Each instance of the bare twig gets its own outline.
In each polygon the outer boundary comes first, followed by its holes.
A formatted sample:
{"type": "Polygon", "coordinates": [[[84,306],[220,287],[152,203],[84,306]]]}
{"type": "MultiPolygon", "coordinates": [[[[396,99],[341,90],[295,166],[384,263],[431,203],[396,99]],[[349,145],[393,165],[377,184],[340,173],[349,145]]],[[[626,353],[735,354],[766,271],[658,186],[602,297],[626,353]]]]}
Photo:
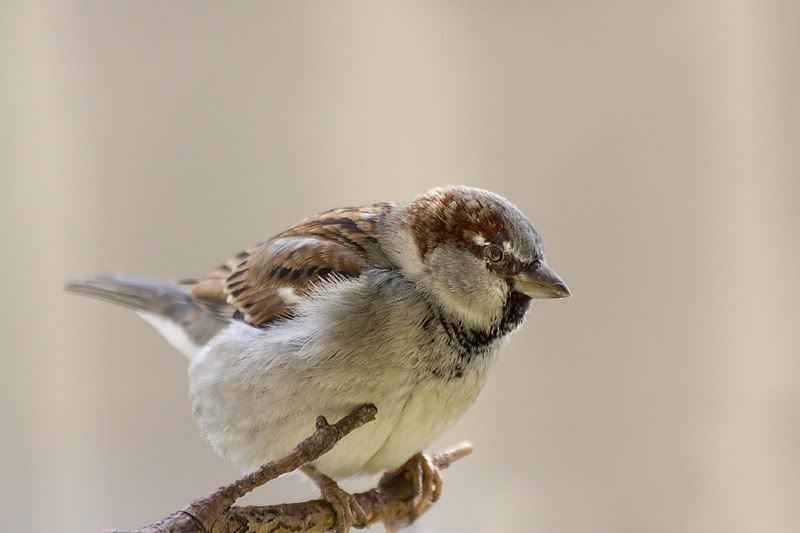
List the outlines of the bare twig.
{"type": "MultiPolygon", "coordinates": [[[[347,434],[375,418],[377,410],[373,404],[362,405],[332,426],[322,417],[318,417],[314,434],[303,441],[283,458],[266,464],[235,482],[219,488],[208,496],[194,501],[184,508],[155,523],[130,533],[303,533],[324,532],[335,527],[336,516],[330,504],[323,500],[267,506],[233,506],[236,500],[256,488],[307,463],[312,462],[331,449],[347,434]]],[[[380,521],[397,526],[413,522],[416,518],[413,503],[415,492],[410,476],[402,470],[383,478],[376,489],[353,495],[366,513],[366,523],[355,523],[352,527],[363,528],[380,521]]],[[[434,465],[444,468],[472,452],[469,444],[464,444],[433,457],[434,465]]]]}

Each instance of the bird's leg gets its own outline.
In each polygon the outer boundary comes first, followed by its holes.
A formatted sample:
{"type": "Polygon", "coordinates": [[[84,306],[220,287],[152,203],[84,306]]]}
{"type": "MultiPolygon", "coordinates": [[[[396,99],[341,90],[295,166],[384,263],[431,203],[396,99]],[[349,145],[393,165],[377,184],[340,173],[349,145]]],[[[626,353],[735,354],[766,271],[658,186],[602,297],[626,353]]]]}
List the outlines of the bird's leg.
{"type": "Polygon", "coordinates": [[[443,482],[438,468],[433,463],[429,456],[421,452],[413,456],[402,466],[397,470],[386,472],[382,478],[388,479],[404,473],[409,477],[415,489],[415,495],[412,503],[416,518],[424,513],[430,505],[437,501],[441,495],[443,482]]]}
{"type": "Polygon", "coordinates": [[[367,520],[366,514],[363,509],[356,501],[352,495],[344,490],[331,478],[322,473],[316,468],[309,463],[301,467],[301,471],[311,479],[317,486],[320,490],[323,498],[332,506],[337,518],[336,525],[336,530],[341,533],[348,533],[354,523],[365,524],[367,520]]]}

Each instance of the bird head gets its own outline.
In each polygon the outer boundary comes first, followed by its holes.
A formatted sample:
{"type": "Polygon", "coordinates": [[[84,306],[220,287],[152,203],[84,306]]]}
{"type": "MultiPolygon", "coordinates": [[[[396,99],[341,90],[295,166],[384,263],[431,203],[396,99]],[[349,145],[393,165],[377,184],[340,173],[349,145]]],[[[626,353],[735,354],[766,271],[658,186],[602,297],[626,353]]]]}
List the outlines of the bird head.
{"type": "Polygon", "coordinates": [[[506,199],[489,191],[463,186],[449,186],[431,190],[421,195],[400,210],[400,226],[397,238],[402,241],[400,266],[403,273],[429,293],[447,313],[471,327],[490,328],[502,319],[511,301],[526,310],[531,298],[563,298],[571,295],[567,285],[547,264],[540,235],[522,212],[506,199]]]}

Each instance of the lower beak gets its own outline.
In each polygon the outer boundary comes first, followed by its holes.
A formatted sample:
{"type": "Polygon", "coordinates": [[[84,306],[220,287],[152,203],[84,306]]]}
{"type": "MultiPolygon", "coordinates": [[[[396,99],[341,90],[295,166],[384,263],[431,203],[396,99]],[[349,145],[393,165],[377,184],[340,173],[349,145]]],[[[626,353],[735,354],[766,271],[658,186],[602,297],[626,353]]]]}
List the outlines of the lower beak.
{"type": "Polygon", "coordinates": [[[551,269],[544,263],[538,263],[536,266],[521,272],[516,275],[513,280],[515,290],[528,296],[535,299],[544,299],[565,298],[571,295],[570,291],[565,282],[551,269]]]}

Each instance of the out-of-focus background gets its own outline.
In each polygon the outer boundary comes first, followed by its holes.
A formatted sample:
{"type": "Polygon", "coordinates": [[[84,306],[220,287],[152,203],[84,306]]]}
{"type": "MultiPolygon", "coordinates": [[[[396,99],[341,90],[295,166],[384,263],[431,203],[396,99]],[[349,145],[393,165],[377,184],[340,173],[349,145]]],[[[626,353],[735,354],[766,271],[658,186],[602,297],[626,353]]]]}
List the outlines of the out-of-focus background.
{"type": "MultiPolygon", "coordinates": [[[[604,2],[4,2],[0,8],[0,218],[2,295],[0,394],[0,530],[83,532],[147,524],[237,475],[203,441],[191,418],[185,360],[144,323],[125,309],[61,293],[64,280],[100,271],[120,271],[167,279],[200,274],[241,249],[316,211],[330,207],[389,200],[404,201],[437,184],[464,183],[500,192],[521,207],[541,229],[550,258],[575,293],[571,300],[541,303],[501,356],[481,398],[434,449],[468,438],[476,444],[476,454],[447,473],[444,497],[415,529],[434,532],[683,533],[792,533],[800,530],[800,237],[798,3],[760,0],[649,2],[604,2]]],[[[311,485],[289,477],[260,490],[249,502],[280,502],[315,497],[311,485]]]]}

